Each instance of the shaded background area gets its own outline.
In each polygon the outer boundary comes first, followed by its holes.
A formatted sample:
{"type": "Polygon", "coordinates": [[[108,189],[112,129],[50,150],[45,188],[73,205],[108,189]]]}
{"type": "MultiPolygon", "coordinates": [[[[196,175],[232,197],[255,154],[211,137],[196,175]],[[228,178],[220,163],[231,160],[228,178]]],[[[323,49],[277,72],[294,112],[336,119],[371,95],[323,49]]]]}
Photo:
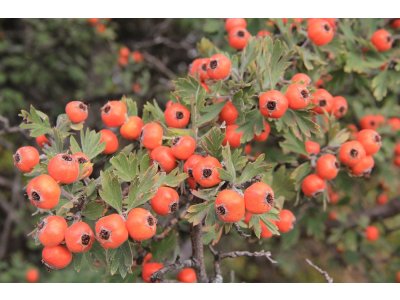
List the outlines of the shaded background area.
{"type": "MultiPolygon", "coordinates": [[[[172,88],[171,79],[186,73],[189,64],[197,55],[196,45],[203,36],[207,36],[218,46],[226,46],[224,20],[168,19],[45,19],[2,19],[0,25],[0,282],[25,282],[25,271],[30,267],[37,267],[41,273],[40,282],[95,282],[122,281],[119,276],[107,277],[103,271],[84,268],[77,274],[72,265],[65,270],[47,273],[40,263],[41,251],[27,235],[34,229],[31,214],[35,211],[24,198],[23,190],[26,180],[13,167],[12,154],[18,147],[35,142],[19,130],[19,111],[32,105],[48,114],[53,123],[58,114],[63,113],[67,101],[78,99],[89,103],[91,111],[98,111],[107,100],[118,99],[123,95],[132,96],[138,103],[139,109],[144,101],[155,99],[162,105],[168,100],[168,93],[172,88]],[[127,64],[120,64],[119,50],[125,46],[140,53],[139,57],[130,56],[127,64]]],[[[264,241],[261,247],[276,250],[272,256],[279,261],[279,266],[274,266],[262,258],[241,258],[223,261],[224,277],[233,281],[262,282],[323,282],[324,278],[304,261],[306,257],[324,265],[336,282],[394,281],[393,273],[400,268],[400,260],[391,261],[392,250],[383,241],[377,246],[363,245],[367,247],[380,247],[379,266],[372,250],[371,256],[357,255],[358,249],[346,252],[337,245],[326,243],[324,234],[317,234],[312,237],[297,229],[278,240],[264,241]]],[[[221,249],[247,249],[253,252],[260,249],[259,243],[254,241],[246,242],[237,234],[222,238],[221,249]]],[[[319,222],[325,223],[328,213],[321,213],[320,207],[310,205],[308,214],[315,216],[313,224],[302,224],[317,231],[319,222]]],[[[101,125],[93,114],[87,122],[88,126],[99,129],[101,125]]],[[[266,21],[254,20],[249,22],[249,31],[266,21]]],[[[391,238],[392,243],[399,245],[400,236],[396,232],[391,238]]],[[[340,180],[348,190],[353,186],[346,182],[347,176],[340,180]]],[[[360,234],[348,238],[362,240],[360,234]]],[[[123,281],[129,282],[134,280],[128,275],[123,281]]],[[[208,264],[212,264],[212,258],[207,256],[208,264]]]]}

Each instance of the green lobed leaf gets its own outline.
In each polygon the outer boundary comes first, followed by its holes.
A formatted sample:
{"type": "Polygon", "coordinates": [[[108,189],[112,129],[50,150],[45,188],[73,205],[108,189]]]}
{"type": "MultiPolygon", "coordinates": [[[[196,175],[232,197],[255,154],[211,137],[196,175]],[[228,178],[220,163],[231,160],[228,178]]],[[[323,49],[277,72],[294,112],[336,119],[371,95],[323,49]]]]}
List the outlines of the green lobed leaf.
{"type": "Polygon", "coordinates": [[[138,161],[134,153],[129,153],[129,155],[126,154],[122,152],[120,152],[120,153],[112,158],[111,158],[110,162],[114,169],[113,171],[115,175],[116,175],[121,179],[126,182],[128,182],[132,181],[135,177],[137,173],[138,169],[138,161]]]}
{"type": "Polygon", "coordinates": [[[99,192],[100,197],[108,204],[115,209],[120,213],[122,213],[122,195],[121,186],[119,182],[117,177],[110,171],[100,172],[101,184],[101,188],[99,192]]]}

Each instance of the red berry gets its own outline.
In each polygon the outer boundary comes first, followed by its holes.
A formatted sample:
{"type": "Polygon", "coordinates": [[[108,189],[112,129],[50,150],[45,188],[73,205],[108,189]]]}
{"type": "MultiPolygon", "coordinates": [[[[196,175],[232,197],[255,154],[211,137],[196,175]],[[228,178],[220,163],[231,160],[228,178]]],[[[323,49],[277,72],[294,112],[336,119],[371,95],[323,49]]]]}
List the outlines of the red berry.
{"type": "Polygon", "coordinates": [[[333,102],[332,111],[336,118],[341,118],[347,113],[348,107],[347,101],[344,97],[340,96],[335,96],[337,97],[333,97],[333,102]]]}
{"type": "Polygon", "coordinates": [[[240,127],[237,125],[228,125],[226,128],[225,137],[222,143],[223,145],[227,145],[229,142],[230,147],[232,148],[236,148],[240,147],[241,143],[241,138],[244,132],[236,130],[240,127]]]}
{"type": "Polygon", "coordinates": [[[65,111],[68,117],[72,123],[80,123],[86,120],[88,116],[88,109],[87,105],[80,101],[70,101],[66,106],[65,111]]]}
{"type": "Polygon", "coordinates": [[[144,147],[150,150],[162,145],[163,131],[163,129],[161,125],[155,122],[152,122],[145,125],[144,126],[142,130],[141,138],[141,142],[144,147]]]}
{"type": "Polygon", "coordinates": [[[118,150],[119,144],[117,136],[110,130],[108,129],[103,129],[99,132],[101,136],[100,141],[101,143],[105,143],[105,148],[103,151],[104,154],[112,154],[116,152],[118,150]]]}
{"type": "Polygon", "coordinates": [[[26,192],[31,203],[35,206],[42,209],[51,209],[55,208],[58,204],[61,193],[61,189],[55,180],[50,176],[46,174],[42,174],[32,179],[27,185],[26,192]]]}
{"type": "Polygon", "coordinates": [[[188,159],[194,152],[196,148],[196,142],[194,138],[190,136],[181,136],[183,137],[178,137],[173,140],[172,143],[171,149],[172,153],[177,159],[184,160],[188,159]]]}
{"type": "Polygon", "coordinates": [[[229,45],[233,48],[237,50],[241,50],[245,48],[248,42],[251,37],[250,33],[244,28],[240,27],[235,27],[229,31],[228,36],[229,45]]]}
{"type": "Polygon", "coordinates": [[[274,204],[274,200],[275,198],[274,193],[272,189],[268,184],[261,182],[255,182],[244,191],[244,197],[246,209],[248,211],[255,214],[262,214],[270,211],[274,204]]]}
{"type": "Polygon", "coordinates": [[[372,225],[366,228],[364,233],[367,240],[373,242],[379,239],[379,235],[380,235],[378,228],[376,226],[372,226],[372,225]]]}
{"type": "Polygon", "coordinates": [[[259,134],[258,135],[254,135],[254,140],[259,142],[263,142],[267,140],[269,136],[271,129],[269,123],[268,123],[264,121],[264,127],[263,131],[259,134]]]}
{"type": "Polygon", "coordinates": [[[375,31],[371,38],[371,41],[377,51],[382,52],[389,51],[392,47],[393,39],[391,35],[387,30],[383,29],[378,29],[380,30],[375,31]]]}
{"type": "Polygon", "coordinates": [[[280,92],[276,90],[271,90],[260,94],[259,99],[259,104],[260,112],[265,116],[271,118],[276,118],[274,119],[281,118],[285,114],[289,104],[287,97],[280,92]]]}
{"type": "Polygon", "coordinates": [[[309,21],[307,31],[309,39],[316,45],[318,46],[322,46],[327,44],[331,42],[334,36],[334,31],[330,23],[325,20],[321,19],[314,19],[309,21]]]}
{"type": "Polygon", "coordinates": [[[157,220],[148,210],[141,208],[134,208],[129,212],[126,223],[126,227],[128,231],[131,238],[137,241],[142,241],[147,240],[151,238],[155,235],[156,231],[157,220]]]}
{"type": "Polygon", "coordinates": [[[158,163],[162,170],[168,173],[175,169],[177,165],[176,160],[171,149],[172,148],[170,148],[166,146],[159,146],[151,151],[151,155],[150,156],[152,160],[158,163]]]}
{"type": "Polygon", "coordinates": [[[34,168],[39,162],[40,161],[39,154],[39,153],[36,148],[35,148],[31,146],[25,146],[20,148],[16,151],[16,152],[13,157],[14,160],[14,164],[21,172],[26,173],[31,172],[34,168]]]}
{"type": "Polygon", "coordinates": [[[37,236],[42,245],[48,247],[53,247],[58,245],[64,241],[65,233],[68,226],[64,218],[59,216],[48,216],[41,221],[38,225],[38,229],[37,236]]]}
{"type": "Polygon", "coordinates": [[[197,278],[195,270],[192,268],[184,268],[178,273],[177,278],[179,282],[186,283],[195,283],[197,282],[197,278]]]}
{"type": "Polygon", "coordinates": [[[151,200],[150,203],[153,210],[158,214],[162,216],[164,216],[176,211],[178,209],[179,197],[179,196],[175,189],[168,187],[160,187],[155,195],[151,200]]]}
{"type": "Polygon", "coordinates": [[[35,283],[39,281],[40,275],[39,270],[36,268],[30,268],[26,270],[25,277],[27,282],[31,283],[35,283]]]}
{"type": "Polygon", "coordinates": [[[227,18],[225,22],[225,30],[228,32],[237,27],[244,28],[248,27],[247,26],[247,23],[245,19],[241,18],[227,18]]]}
{"type": "Polygon", "coordinates": [[[128,238],[128,231],[125,224],[123,217],[117,214],[112,214],[101,218],[96,222],[95,226],[95,230],[96,238],[103,248],[108,249],[113,249],[117,248],[123,244],[128,238]]]}
{"type": "Polygon", "coordinates": [[[87,223],[81,221],[73,224],[65,231],[65,240],[67,248],[73,253],[80,253],[89,251],[91,248],[95,239],[93,231],[87,223]]]}
{"type": "Polygon", "coordinates": [[[329,114],[332,110],[333,104],[333,98],[331,94],[327,91],[324,89],[317,89],[312,95],[312,102],[317,106],[313,109],[316,113],[321,114],[325,111],[329,114]]]}
{"type": "Polygon", "coordinates": [[[239,222],[244,217],[245,213],[245,203],[243,197],[234,190],[223,190],[218,193],[215,203],[215,209],[218,216],[221,221],[229,223],[239,222]]]}
{"type": "Polygon", "coordinates": [[[62,154],[58,154],[49,160],[48,167],[48,172],[51,177],[59,183],[66,184],[70,184],[78,180],[79,176],[79,164],[75,158],[75,157],[69,154],[65,153],[60,153],[62,154]]]}
{"type": "Polygon", "coordinates": [[[316,142],[308,140],[305,143],[306,152],[311,155],[317,155],[320,151],[320,145],[316,142]]]}
{"type": "Polygon", "coordinates": [[[379,194],[376,200],[377,204],[380,205],[385,205],[388,201],[389,199],[387,194],[386,193],[383,193],[379,194]]]}
{"type": "Polygon", "coordinates": [[[120,128],[120,133],[122,137],[128,140],[137,140],[140,136],[144,124],[141,118],[136,116],[130,116],[126,121],[120,128]]]}
{"type": "Polygon", "coordinates": [[[281,233],[285,233],[288,232],[293,229],[293,225],[296,220],[295,216],[294,215],[290,210],[284,209],[279,212],[279,220],[275,222],[278,228],[281,233]]]}
{"type": "Polygon", "coordinates": [[[223,108],[222,109],[219,115],[219,119],[221,122],[225,121],[226,125],[233,125],[238,117],[239,114],[237,109],[233,103],[231,102],[233,101],[227,101],[223,108]]]}
{"type": "Polygon", "coordinates": [[[213,54],[215,55],[211,56],[207,67],[207,72],[209,77],[214,80],[222,80],[230,76],[231,70],[231,62],[229,58],[222,54],[213,54]]]}
{"type": "Polygon", "coordinates": [[[145,282],[149,283],[152,282],[151,279],[152,275],[156,272],[162,269],[165,266],[161,263],[152,262],[148,263],[143,264],[142,269],[142,278],[145,282]]]}
{"type": "Polygon", "coordinates": [[[169,127],[176,128],[184,128],[188,125],[190,118],[190,111],[183,105],[178,103],[174,103],[165,109],[164,115],[166,123],[169,127]]]}
{"type": "Polygon", "coordinates": [[[108,103],[102,107],[101,112],[101,117],[104,124],[108,127],[118,127],[124,124],[127,114],[127,108],[125,103],[121,101],[115,100],[111,101],[108,101],[108,103]]]}
{"type": "Polygon", "coordinates": [[[47,137],[45,136],[47,135],[42,135],[37,137],[35,138],[37,139],[35,139],[38,146],[42,148],[46,145],[50,146],[51,144],[51,143],[47,137]]]}
{"type": "Polygon", "coordinates": [[[366,156],[366,153],[364,148],[360,142],[356,141],[349,141],[342,144],[339,150],[339,160],[344,164],[350,167],[352,167],[356,165],[362,159],[366,156]]]}
{"type": "Polygon", "coordinates": [[[291,82],[305,85],[310,85],[311,81],[311,78],[307,75],[303,73],[297,73],[291,78],[291,82]]]}
{"type": "Polygon", "coordinates": [[[218,160],[213,157],[209,156],[202,159],[196,164],[194,165],[193,170],[193,176],[196,181],[201,187],[206,188],[212,187],[220,183],[221,181],[218,170],[220,168],[222,168],[222,166],[218,160]]]}
{"type": "Polygon", "coordinates": [[[364,129],[360,131],[359,131],[357,135],[357,140],[361,143],[365,150],[367,156],[368,155],[373,155],[378,152],[381,147],[382,143],[380,135],[374,130],[370,129],[364,129]]]}
{"type": "Polygon", "coordinates": [[[326,180],[330,180],[335,179],[339,171],[339,166],[340,166],[335,156],[331,154],[325,154],[318,158],[316,165],[316,174],[321,178],[326,180]]]}
{"type": "Polygon", "coordinates": [[[361,158],[355,165],[351,167],[351,171],[352,175],[357,176],[363,176],[368,175],[371,173],[372,169],[374,166],[374,160],[372,156],[366,156],[362,158],[361,158]]]}
{"type": "Polygon", "coordinates": [[[72,259],[72,255],[70,251],[68,251],[66,247],[58,245],[59,246],[49,247],[44,247],[42,251],[42,261],[48,268],[52,269],[56,269],[56,270],[65,268],[66,267],[71,263],[72,259]]]}
{"type": "Polygon", "coordinates": [[[289,85],[286,91],[285,95],[288,100],[289,107],[294,110],[297,110],[306,108],[309,104],[311,100],[311,95],[309,91],[306,86],[307,85],[302,84],[294,83],[289,85]]]}
{"type": "Polygon", "coordinates": [[[310,174],[303,179],[302,186],[302,190],[305,196],[310,197],[314,197],[325,190],[326,186],[326,182],[317,175],[315,174],[310,174]]]}

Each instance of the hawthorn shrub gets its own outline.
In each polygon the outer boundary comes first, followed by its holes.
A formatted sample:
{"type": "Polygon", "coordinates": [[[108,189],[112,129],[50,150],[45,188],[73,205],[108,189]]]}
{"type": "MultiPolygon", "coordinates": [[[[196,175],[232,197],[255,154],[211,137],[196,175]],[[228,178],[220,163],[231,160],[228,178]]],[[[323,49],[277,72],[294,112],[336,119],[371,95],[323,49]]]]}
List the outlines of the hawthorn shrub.
{"type": "MultiPolygon", "coordinates": [[[[388,261],[397,251],[400,204],[398,175],[399,159],[399,52],[396,22],[387,20],[282,19],[270,21],[227,19],[224,24],[218,20],[220,30],[226,30],[227,41],[202,39],[198,43],[199,58],[193,60],[187,76],[173,80],[174,87],[164,108],[154,99],[139,109],[135,100],[129,97],[105,100],[101,110],[93,110],[81,100],[72,100],[53,124],[47,115],[31,106],[29,111],[21,110],[22,128],[35,138],[41,152],[30,146],[19,148],[14,156],[14,163],[29,179],[26,189],[27,198],[37,209],[40,220],[32,235],[43,247],[42,261],[49,269],[63,269],[72,263],[78,272],[84,263],[95,269],[104,268],[112,275],[119,273],[124,279],[129,273],[138,281],[223,282],[226,277],[221,263],[227,258],[262,257],[269,263],[288,268],[289,257],[280,255],[280,249],[298,250],[301,239],[312,238],[334,249],[343,264],[356,264],[362,261],[367,265],[379,260],[388,261]],[[85,121],[89,115],[102,119],[104,129],[97,131],[86,126],[85,121]],[[223,239],[234,240],[242,249],[226,249],[229,243],[219,246],[223,239]],[[181,257],[181,248],[190,241],[191,256],[181,257]],[[376,198],[376,204],[366,202],[364,198],[376,198]]],[[[400,266],[399,258],[394,257],[392,266],[377,266],[370,278],[375,281],[393,281],[400,266]]],[[[120,48],[119,63],[126,66],[129,62],[130,48],[120,48]]],[[[309,265],[322,272],[311,260],[304,258],[309,265]]],[[[132,59],[140,59],[137,52],[132,59]]]]}

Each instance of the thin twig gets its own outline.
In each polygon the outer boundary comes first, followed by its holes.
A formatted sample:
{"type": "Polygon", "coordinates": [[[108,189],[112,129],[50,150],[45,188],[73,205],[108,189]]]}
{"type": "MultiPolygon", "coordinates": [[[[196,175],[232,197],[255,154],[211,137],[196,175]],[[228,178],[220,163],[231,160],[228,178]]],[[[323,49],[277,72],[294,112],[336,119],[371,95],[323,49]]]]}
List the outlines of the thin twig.
{"type": "Polygon", "coordinates": [[[333,279],[328,273],[328,272],[322,269],[318,266],[313,263],[312,261],[307,258],[306,261],[307,263],[321,274],[325,277],[325,280],[329,283],[333,283],[333,279]]]}
{"type": "Polygon", "coordinates": [[[240,251],[235,251],[224,253],[222,253],[219,255],[221,260],[227,258],[233,258],[245,256],[250,257],[263,257],[267,258],[270,262],[274,264],[279,263],[273,259],[272,256],[271,252],[263,250],[258,252],[240,251]]]}
{"type": "Polygon", "coordinates": [[[163,280],[164,275],[165,275],[170,272],[171,272],[185,268],[195,267],[196,268],[198,267],[194,260],[191,259],[180,262],[178,261],[163,268],[156,272],[152,274],[151,278],[151,282],[159,282],[163,280]]]}

